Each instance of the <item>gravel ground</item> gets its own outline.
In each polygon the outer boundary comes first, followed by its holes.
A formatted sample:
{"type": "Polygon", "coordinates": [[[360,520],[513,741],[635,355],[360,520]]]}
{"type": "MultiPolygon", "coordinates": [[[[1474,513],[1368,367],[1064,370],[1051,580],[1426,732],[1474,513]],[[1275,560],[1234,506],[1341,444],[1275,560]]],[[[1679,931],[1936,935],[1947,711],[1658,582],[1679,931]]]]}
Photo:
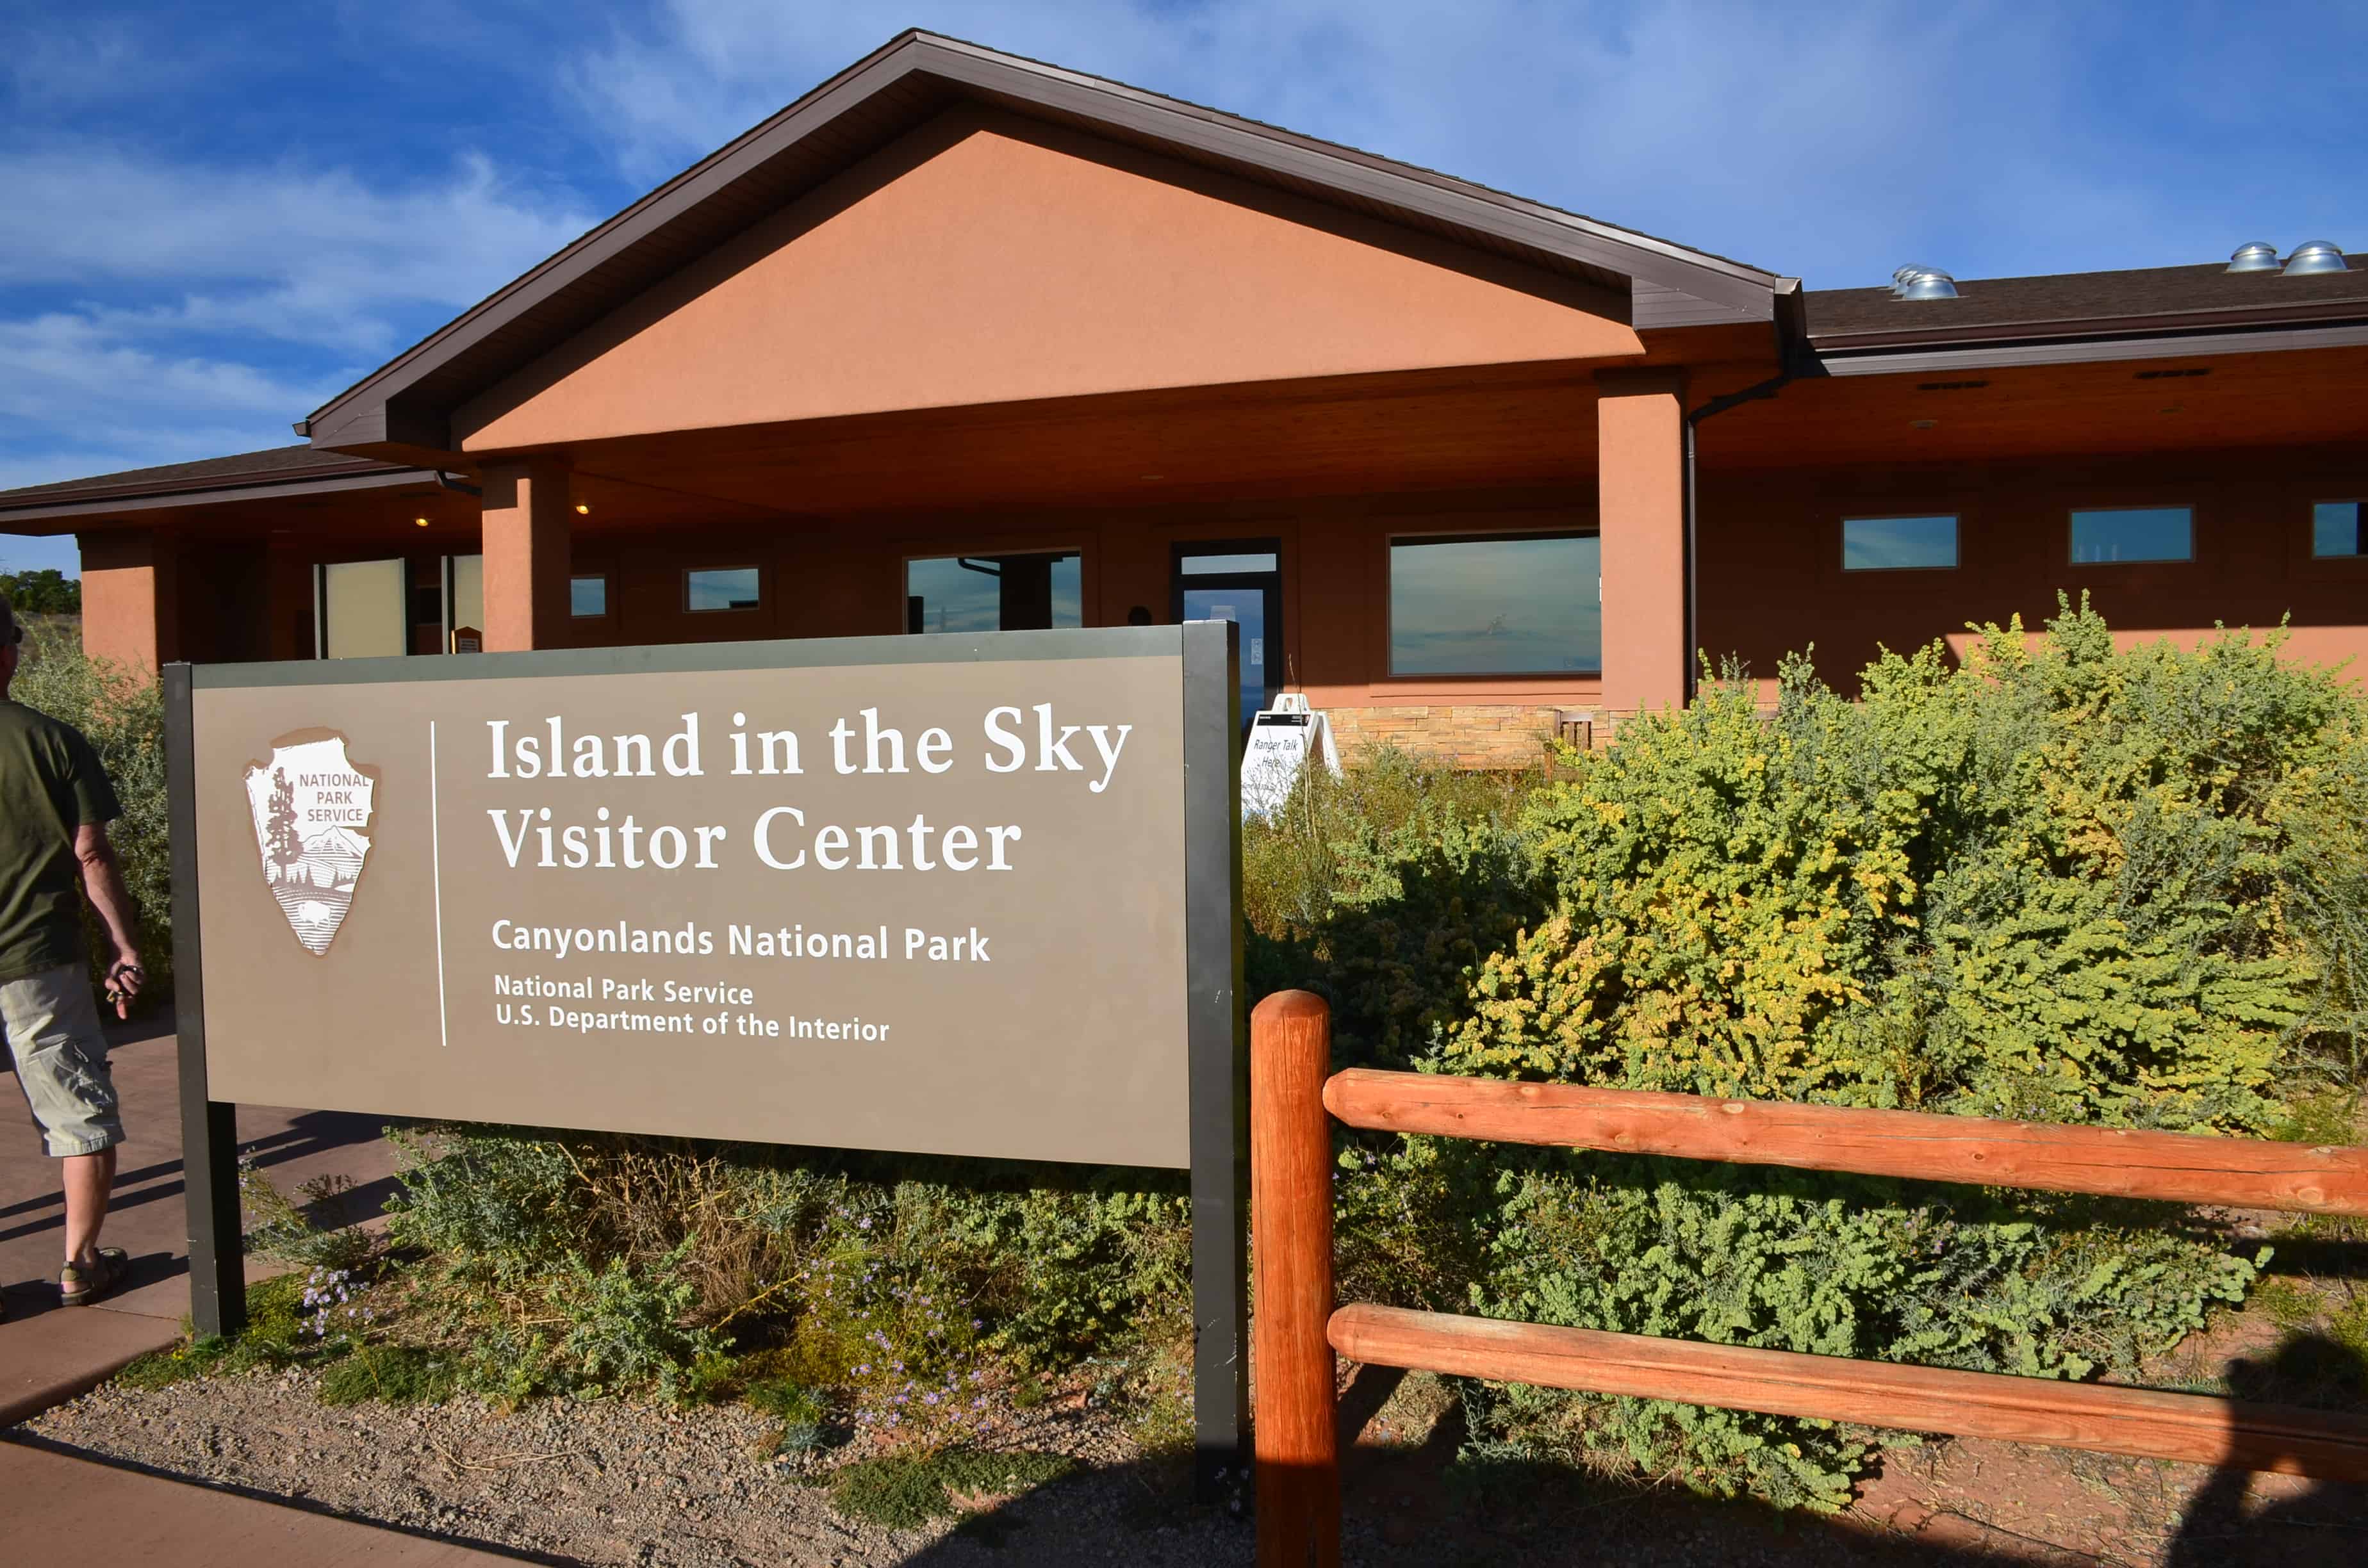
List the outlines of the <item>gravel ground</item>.
{"type": "Polygon", "coordinates": [[[760,1453],[771,1426],[741,1407],[667,1408],[614,1401],[541,1401],[505,1414],[466,1397],[439,1406],[321,1405],[312,1373],[297,1371],[193,1381],[149,1392],[104,1387],[27,1422],[13,1434],[211,1483],[287,1497],[366,1521],[509,1551],[595,1564],[859,1566],[1014,1560],[1166,1564],[1249,1562],[1249,1528],[1216,1511],[1190,1508],[1165,1472],[1155,1487],[1121,1437],[1082,1412],[1042,1413],[1014,1423],[1007,1446],[1068,1452],[1092,1467],[1078,1476],[1007,1503],[963,1529],[950,1522],[892,1532],[842,1518],[822,1491],[760,1453]]]}
{"type": "MultiPolygon", "coordinates": [[[[1251,1526],[1222,1509],[1191,1506],[1180,1463],[1144,1458],[1110,1415],[1071,1405],[1010,1414],[994,1446],[1065,1452],[1084,1462],[1081,1472],[956,1523],[895,1532],[848,1521],[784,1463],[764,1457],[770,1424],[736,1405],[678,1410],[618,1401],[543,1401],[504,1414],[469,1397],[437,1407],[323,1406],[306,1371],[204,1379],[149,1392],[104,1387],[1,1435],[269,1495],[401,1529],[552,1561],[602,1564],[779,1564],[788,1568],[1006,1564],[1248,1567],[1254,1552],[1251,1526]]],[[[1844,1521],[1820,1520],[1577,1477],[1508,1477],[1476,1490],[1446,1475],[1460,1437],[1437,1380],[1380,1381],[1360,1441],[1345,1458],[1346,1562],[1360,1568],[1479,1568],[1499,1564],[1689,1568],[1994,1568],[2065,1563],[2359,1564],[2362,1492],[2255,1481],[2250,1506],[2234,1499],[2179,1545],[2170,1540],[2210,1473],[2200,1467],[2146,1467],[1995,1444],[1909,1450],[1844,1521]]]]}

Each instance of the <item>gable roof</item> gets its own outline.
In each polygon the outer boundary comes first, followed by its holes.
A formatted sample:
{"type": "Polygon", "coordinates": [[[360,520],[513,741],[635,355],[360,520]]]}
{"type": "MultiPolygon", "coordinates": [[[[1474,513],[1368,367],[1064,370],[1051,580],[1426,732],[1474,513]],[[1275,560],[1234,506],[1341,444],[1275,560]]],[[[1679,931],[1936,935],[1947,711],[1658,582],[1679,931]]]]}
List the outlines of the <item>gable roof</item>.
{"type": "Polygon", "coordinates": [[[1406,165],[1143,90],[937,35],[910,30],[619,213],[322,406],[298,427],[319,448],[389,443],[450,451],[450,409],[831,176],[960,102],[981,104],[1163,153],[1632,293],[1637,327],[1769,320],[1790,280],[1748,265],[1406,165]]]}

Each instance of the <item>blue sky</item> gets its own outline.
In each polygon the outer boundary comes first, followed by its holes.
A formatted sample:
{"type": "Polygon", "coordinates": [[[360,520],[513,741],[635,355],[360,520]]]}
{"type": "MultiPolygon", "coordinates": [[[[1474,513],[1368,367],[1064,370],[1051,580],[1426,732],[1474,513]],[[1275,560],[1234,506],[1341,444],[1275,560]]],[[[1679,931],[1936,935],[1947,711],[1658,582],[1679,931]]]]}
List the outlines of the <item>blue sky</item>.
{"type": "MultiPolygon", "coordinates": [[[[671,174],[909,25],[925,26],[1405,158],[1833,287],[1874,284],[1910,259],[1973,277],[2209,261],[2252,238],[2368,244],[2368,122],[2357,112],[2368,5],[2219,5],[1673,4],[1245,0],[1080,5],[1035,0],[916,0],[893,6],[768,0],[511,0],[128,5],[0,2],[0,488],[278,445],[317,403],[671,174]]],[[[71,543],[0,537],[0,566],[75,565],[71,543]]]]}

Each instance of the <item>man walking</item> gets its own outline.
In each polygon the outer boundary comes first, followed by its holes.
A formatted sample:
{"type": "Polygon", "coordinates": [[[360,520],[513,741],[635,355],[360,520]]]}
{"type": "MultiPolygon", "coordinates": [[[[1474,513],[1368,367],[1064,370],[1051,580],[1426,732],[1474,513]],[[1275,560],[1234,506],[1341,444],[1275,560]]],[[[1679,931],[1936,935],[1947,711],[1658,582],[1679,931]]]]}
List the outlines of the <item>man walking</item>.
{"type": "Polygon", "coordinates": [[[121,808],[92,746],[77,730],[7,699],[21,659],[22,629],[5,597],[0,597],[0,1011],[18,1079],[51,1155],[62,1158],[66,1225],[60,1300],[79,1306],[101,1297],[120,1280],[126,1258],[121,1250],[97,1246],[123,1134],[98,1014],[86,970],[77,887],[87,893],[115,952],[106,989],[123,1017],[142,983],[134,912],[105,828],[121,808]]]}

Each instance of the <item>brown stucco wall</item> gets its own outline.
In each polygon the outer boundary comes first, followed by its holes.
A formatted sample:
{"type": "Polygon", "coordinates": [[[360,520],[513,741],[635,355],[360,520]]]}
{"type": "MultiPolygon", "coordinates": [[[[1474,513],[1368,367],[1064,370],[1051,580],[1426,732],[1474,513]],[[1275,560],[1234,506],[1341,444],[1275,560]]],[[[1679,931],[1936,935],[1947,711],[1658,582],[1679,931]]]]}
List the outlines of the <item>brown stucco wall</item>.
{"type": "Polygon", "coordinates": [[[1621,710],[1647,710],[1683,704],[1688,658],[1684,621],[1683,487],[1680,439],[1686,378],[1680,369],[1636,369],[1599,373],[1598,435],[1602,551],[1603,700],[1621,710]]]}
{"type": "Polygon", "coordinates": [[[147,529],[123,529],[79,535],[83,596],[82,637],[85,653],[131,669],[154,672],[171,660],[182,657],[179,609],[178,551],[175,540],[147,529]]]}
{"type": "Polygon", "coordinates": [[[2165,636],[2192,644],[2219,622],[2264,630],[2291,616],[2290,656],[2326,665],[2368,656],[2368,558],[2315,559],[2309,554],[2312,502],[2368,494],[2368,459],[2354,453],[2294,450],[2228,454],[2169,454],[2135,461],[1703,475],[1700,521],[1702,640],[1715,656],[1738,653],[1759,677],[1771,680],[1782,654],[1813,645],[1819,672],[1846,689],[1881,645],[1905,651],[1943,637],[1962,648],[1967,624],[2021,617],[2033,629],[2055,611],[2056,590],[2089,594],[2124,643],[2165,636]],[[2192,505],[2196,559],[2191,562],[2072,566],[2067,559],[2071,507],[2192,505]],[[1846,573],[1839,568],[1842,517],[1955,511],[1959,516],[1960,566],[1952,570],[1846,573]]]}
{"type": "Polygon", "coordinates": [[[468,451],[859,414],[1407,369],[1642,356],[1622,294],[1092,138],[980,111],[959,110],[894,143],[461,408],[453,426],[468,451]]]}

